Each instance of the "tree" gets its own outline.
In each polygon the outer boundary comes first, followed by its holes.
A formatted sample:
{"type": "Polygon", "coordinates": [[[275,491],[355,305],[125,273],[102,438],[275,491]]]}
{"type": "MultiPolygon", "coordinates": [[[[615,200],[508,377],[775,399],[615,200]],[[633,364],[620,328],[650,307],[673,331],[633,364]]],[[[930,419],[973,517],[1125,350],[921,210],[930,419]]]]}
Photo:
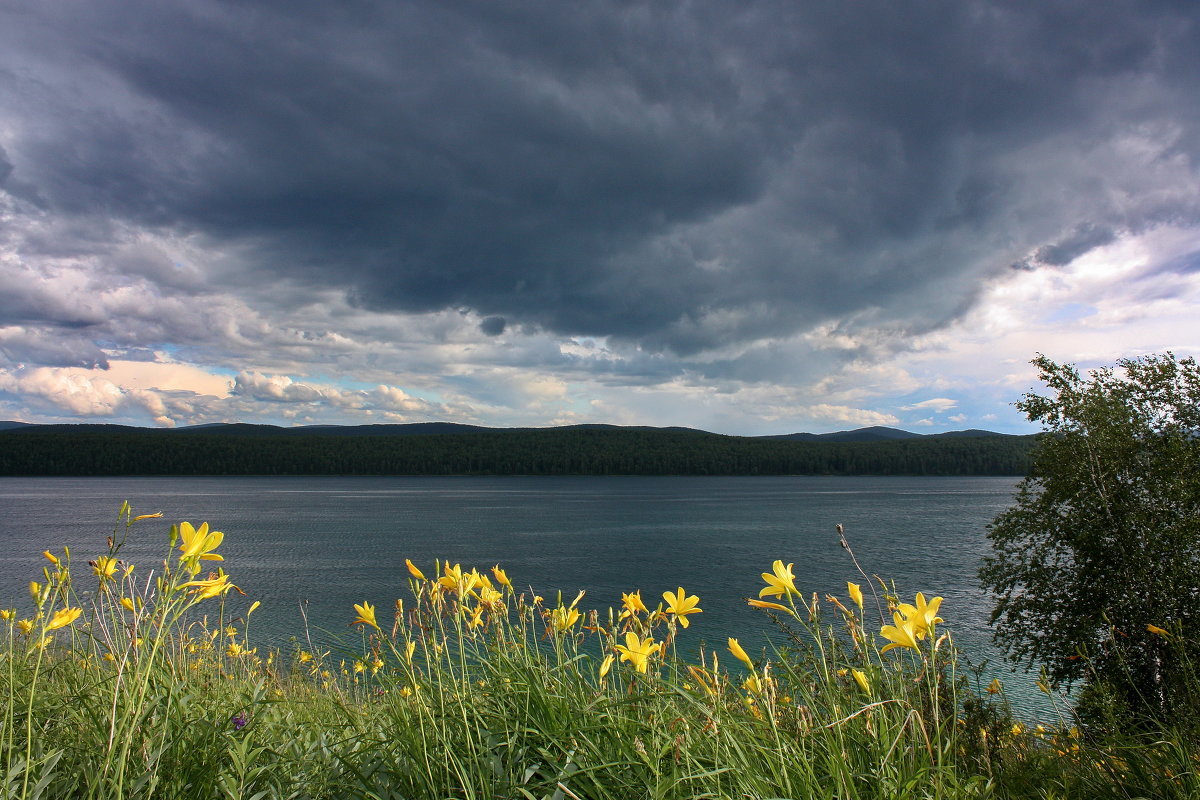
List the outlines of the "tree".
{"type": "Polygon", "coordinates": [[[1195,360],[1167,354],[1117,361],[1117,369],[1103,368],[1083,377],[1073,365],[1060,365],[1041,355],[1033,361],[1053,395],[1026,394],[1016,407],[1043,427],[1029,476],[1021,483],[1013,507],[998,516],[988,529],[992,550],[980,570],[981,581],[998,599],[992,615],[995,640],[1015,659],[1044,666],[1055,685],[1083,685],[1079,708],[1086,713],[1164,719],[1169,715],[1198,709],[1195,666],[1200,669],[1200,371],[1195,360]]]}

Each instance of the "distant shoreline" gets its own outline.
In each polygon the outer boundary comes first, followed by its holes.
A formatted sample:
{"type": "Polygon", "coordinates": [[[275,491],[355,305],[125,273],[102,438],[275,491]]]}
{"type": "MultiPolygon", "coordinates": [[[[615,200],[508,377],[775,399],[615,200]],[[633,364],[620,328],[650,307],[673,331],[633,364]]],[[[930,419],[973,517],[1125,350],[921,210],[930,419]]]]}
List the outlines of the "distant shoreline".
{"type": "Polygon", "coordinates": [[[823,435],[797,434],[780,437],[736,437],[683,428],[587,426],[535,429],[471,428],[455,433],[448,422],[411,425],[287,429],[253,425],[212,426],[174,430],[102,425],[19,425],[0,428],[0,476],[64,476],[509,475],[857,475],[1020,476],[1027,474],[1036,436],[1009,436],[984,431],[922,436],[892,429],[864,429],[823,435]]]}

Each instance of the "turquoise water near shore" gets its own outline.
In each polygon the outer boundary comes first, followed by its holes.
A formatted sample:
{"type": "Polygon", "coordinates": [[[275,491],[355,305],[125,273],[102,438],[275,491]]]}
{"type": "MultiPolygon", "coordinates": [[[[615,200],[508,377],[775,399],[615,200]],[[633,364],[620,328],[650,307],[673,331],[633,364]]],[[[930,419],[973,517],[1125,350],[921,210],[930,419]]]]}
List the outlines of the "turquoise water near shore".
{"type": "Polygon", "coordinates": [[[649,605],[679,585],[700,596],[703,612],[680,640],[679,648],[723,647],[727,636],[738,636],[748,649],[766,646],[770,623],[744,602],[764,585],[759,577],[776,558],[795,563],[796,583],[807,593],[845,595],[846,580],[864,583],[836,538],[835,525],[841,522],[863,568],[893,581],[907,598],[917,591],[945,596],[942,613],[960,648],[975,662],[991,660],[985,679],[997,674],[1010,683],[1017,706],[1038,709],[1028,675],[1010,675],[989,642],[990,601],[979,588],[975,573],[987,549],[986,524],[1009,505],[1017,482],[1014,478],[852,477],[632,477],[266,478],[0,478],[0,604],[25,607],[28,581],[39,576],[42,549],[69,546],[77,566],[103,553],[121,500],[128,499],[138,514],[162,510],[166,519],[139,522],[123,552],[145,577],[166,551],[166,532],[171,521],[208,522],[225,533],[225,568],[248,596],[231,601],[235,612],[258,599],[251,635],[265,644],[287,645],[289,637],[311,638],[318,647],[336,647],[338,638],[351,636],[352,603],[369,600],[387,617],[395,597],[407,597],[406,557],[430,572],[434,558],[484,568],[500,563],[518,587],[529,586],[548,599],[585,590],[584,608],[619,606],[621,592],[640,588],[649,605]]]}

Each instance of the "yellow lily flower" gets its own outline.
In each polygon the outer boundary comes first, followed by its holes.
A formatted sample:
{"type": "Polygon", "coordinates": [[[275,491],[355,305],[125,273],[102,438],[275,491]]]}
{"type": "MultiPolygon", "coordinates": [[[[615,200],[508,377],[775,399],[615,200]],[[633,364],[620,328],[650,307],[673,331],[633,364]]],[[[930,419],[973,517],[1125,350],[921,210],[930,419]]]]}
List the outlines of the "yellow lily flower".
{"type": "Polygon", "coordinates": [[[420,569],[415,566],[411,559],[406,559],[406,566],[411,576],[421,581],[425,581],[426,577],[420,569]]]}
{"type": "Polygon", "coordinates": [[[609,673],[614,660],[614,655],[608,654],[603,660],[599,668],[599,679],[604,680],[609,673]]]}
{"type": "Polygon", "coordinates": [[[501,569],[497,563],[491,570],[493,575],[498,583],[503,586],[508,588],[512,588],[511,582],[507,575],[505,570],[501,569]]]}
{"type": "Polygon", "coordinates": [[[46,626],[47,631],[57,630],[71,624],[80,616],[82,609],[77,607],[75,608],[64,608],[55,613],[49,622],[46,626]]]}
{"type": "Polygon", "coordinates": [[[751,598],[747,598],[747,604],[753,607],[782,611],[794,616],[796,614],[788,607],[778,603],[751,598]]]}
{"type": "Polygon", "coordinates": [[[16,625],[20,633],[24,635],[27,635],[33,631],[35,624],[33,620],[29,619],[22,619],[17,621],[16,625]]]}
{"type": "Polygon", "coordinates": [[[728,640],[728,648],[735,657],[745,664],[748,669],[753,670],[754,666],[752,661],[740,645],[738,639],[730,637],[728,640]]]}
{"type": "Polygon", "coordinates": [[[118,563],[116,559],[109,556],[100,556],[96,560],[89,562],[95,575],[103,582],[114,577],[117,569],[118,563]]]}
{"type": "Polygon", "coordinates": [[[702,609],[698,608],[699,599],[697,595],[687,596],[684,589],[680,585],[676,593],[664,592],[663,597],[667,604],[667,612],[675,615],[682,627],[686,628],[690,625],[687,615],[699,613],[703,613],[702,609]]]}
{"type": "Polygon", "coordinates": [[[60,566],[60,560],[52,553],[48,550],[43,551],[43,556],[51,562],[54,566],[60,566]]]}
{"type": "Polygon", "coordinates": [[[471,617],[469,621],[469,627],[482,627],[483,623],[482,618],[485,611],[485,606],[480,605],[471,610],[471,617]]]}
{"type": "Polygon", "coordinates": [[[564,608],[560,606],[552,611],[550,615],[550,623],[552,628],[559,633],[564,633],[571,629],[582,617],[581,613],[572,606],[564,608]]]}
{"type": "Polygon", "coordinates": [[[917,639],[924,639],[926,634],[933,629],[936,623],[940,623],[944,620],[936,615],[943,598],[935,597],[927,603],[923,593],[919,592],[916,595],[916,605],[901,603],[898,607],[901,613],[914,623],[913,628],[917,639]]]}
{"type": "Polygon", "coordinates": [[[0,611],[0,620],[11,621],[15,619],[16,615],[16,609],[4,609],[0,611]]]}
{"type": "Polygon", "coordinates": [[[997,694],[1001,692],[1002,688],[1001,683],[998,678],[994,678],[992,682],[986,688],[987,693],[992,694],[997,694]]]}
{"type": "Polygon", "coordinates": [[[376,620],[375,611],[374,607],[368,602],[365,601],[361,604],[354,604],[354,608],[358,615],[351,623],[351,625],[360,624],[368,625],[379,630],[379,626],[376,620]]]}
{"type": "Polygon", "coordinates": [[[501,592],[491,587],[485,587],[480,589],[479,594],[479,607],[491,611],[497,611],[504,608],[503,601],[503,596],[501,592]]]}
{"type": "Polygon", "coordinates": [[[883,647],[880,652],[885,653],[897,647],[907,647],[919,652],[919,647],[916,640],[915,622],[912,618],[904,619],[899,612],[893,612],[894,625],[882,626],[880,635],[892,642],[883,647]]]}
{"type": "Polygon", "coordinates": [[[204,600],[225,594],[232,589],[238,588],[230,582],[227,574],[220,572],[217,576],[203,580],[193,580],[180,584],[182,588],[191,588],[191,592],[199,600],[204,600]]]}
{"type": "Polygon", "coordinates": [[[1156,626],[1152,624],[1147,624],[1146,629],[1149,632],[1159,636],[1166,637],[1170,635],[1168,631],[1160,627],[1156,626]]]}
{"type": "Polygon", "coordinates": [[[471,591],[476,585],[480,577],[477,572],[464,573],[460,564],[455,564],[452,568],[448,563],[444,569],[445,575],[438,579],[438,583],[447,590],[453,591],[461,598],[471,591]]]}
{"type": "Polygon", "coordinates": [[[485,574],[479,573],[477,569],[473,568],[470,574],[475,580],[475,586],[479,588],[488,589],[493,589],[491,581],[485,574]]]}
{"type": "Polygon", "coordinates": [[[210,532],[208,522],[202,523],[198,529],[188,522],[181,522],[178,527],[181,542],[180,547],[181,553],[179,558],[181,563],[187,564],[190,571],[195,572],[199,570],[198,561],[203,560],[210,560],[223,561],[223,557],[212,551],[219,547],[223,540],[223,533],[219,531],[210,532]]]}
{"type": "Polygon", "coordinates": [[[134,601],[127,597],[123,597],[119,600],[122,607],[131,612],[135,612],[136,609],[134,601]]]}
{"type": "Polygon", "coordinates": [[[852,582],[848,582],[847,585],[849,595],[861,611],[864,605],[864,600],[861,588],[858,584],[852,582]]]}
{"type": "Polygon", "coordinates": [[[619,615],[619,619],[623,619],[632,617],[639,613],[649,613],[641,597],[641,591],[639,590],[629,593],[622,593],[622,605],[623,609],[619,615]]]}
{"type": "Polygon", "coordinates": [[[762,573],[762,578],[768,584],[759,593],[760,598],[769,595],[780,597],[786,595],[796,595],[800,594],[794,583],[794,575],[792,569],[794,564],[790,563],[784,567],[782,560],[775,560],[772,565],[773,573],[762,573]]]}
{"type": "Polygon", "coordinates": [[[615,649],[620,655],[620,660],[631,662],[639,673],[646,673],[648,669],[649,658],[661,649],[661,644],[655,642],[652,637],[641,638],[635,633],[631,631],[626,633],[625,645],[615,645],[615,649]]]}
{"type": "Polygon", "coordinates": [[[871,689],[869,681],[866,675],[863,671],[856,669],[852,669],[852,674],[854,679],[864,693],[869,696],[871,693],[871,689]]]}

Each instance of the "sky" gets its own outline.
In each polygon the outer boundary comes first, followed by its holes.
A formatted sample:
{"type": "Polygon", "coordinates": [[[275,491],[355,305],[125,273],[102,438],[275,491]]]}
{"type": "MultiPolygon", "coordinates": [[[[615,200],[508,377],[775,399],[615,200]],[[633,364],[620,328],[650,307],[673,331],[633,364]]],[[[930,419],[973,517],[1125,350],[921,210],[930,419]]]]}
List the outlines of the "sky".
{"type": "Polygon", "coordinates": [[[1200,354],[1200,6],[1192,2],[982,2],[975,0],[457,1],[0,0],[0,420],[177,426],[235,421],[293,425],[447,421],[491,426],[678,425],[737,435],[827,432],[881,424],[922,433],[977,428],[1016,433],[1034,431],[1012,404],[1040,386],[1030,360],[1039,353],[1087,369],[1150,353],[1200,354]]]}

